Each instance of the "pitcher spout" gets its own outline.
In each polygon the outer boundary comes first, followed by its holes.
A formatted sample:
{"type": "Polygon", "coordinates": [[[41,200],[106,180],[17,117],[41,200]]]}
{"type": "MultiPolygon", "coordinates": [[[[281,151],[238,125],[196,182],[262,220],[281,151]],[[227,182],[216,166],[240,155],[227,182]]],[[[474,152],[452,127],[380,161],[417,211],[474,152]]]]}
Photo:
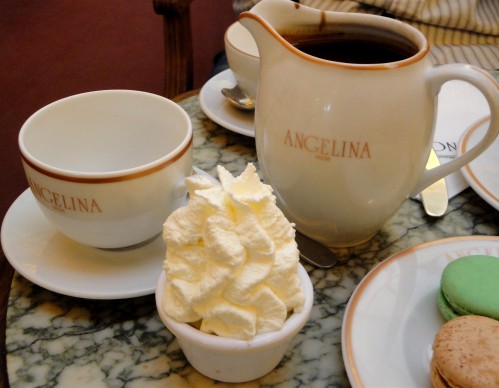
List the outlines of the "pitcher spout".
{"type": "Polygon", "coordinates": [[[274,3],[281,3],[281,1],[263,0],[262,2],[257,4],[253,9],[248,12],[244,12],[240,15],[238,20],[251,34],[257,46],[260,58],[263,56],[265,58],[267,52],[272,52],[271,46],[273,46],[278,39],[278,35],[275,29],[268,21],[269,18],[273,18],[268,13],[274,7],[274,3]],[[272,3],[271,7],[268,6],[272,3]]]}
{"type": "Polygon", "coordinates": [[[317,30],[318,26],[324,24],[324,11],[311,8],[289,0],[263,0],[257,4],[248,12],[244,12],[240,15],[238,20],[244,27],[248,29],[256,43],[261,59],[274,52],[279,46],[282,48],[290,45],[283,36],[289,35],[304,34],[311,30],[317,30]]]}

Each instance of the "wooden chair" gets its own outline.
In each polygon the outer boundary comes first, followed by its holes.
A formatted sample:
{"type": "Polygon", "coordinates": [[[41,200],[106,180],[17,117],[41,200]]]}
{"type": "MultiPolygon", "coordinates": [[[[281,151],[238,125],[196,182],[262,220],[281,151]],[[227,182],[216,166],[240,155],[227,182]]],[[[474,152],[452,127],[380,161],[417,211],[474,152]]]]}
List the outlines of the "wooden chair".
{"type": "Polygon", "coordinates": [[[172,98],[191,89],[200,87],[207,81],[213,66],[213,58],[224,49],[223,35],[227,27],[236,20],[232,5],[232,0],[153,0],[154,11],[163,17],[164,35],[165,81],[165,97],[172,98]]]}
{"type": "Polygon", "coordinates": [[[154,9],[156,13],[163,16],[164,31],[165,59],[165,97],[172,98],[193,88],[193,57],[190,12],[190,7],[193,0],[153,0],[154,9]]]}

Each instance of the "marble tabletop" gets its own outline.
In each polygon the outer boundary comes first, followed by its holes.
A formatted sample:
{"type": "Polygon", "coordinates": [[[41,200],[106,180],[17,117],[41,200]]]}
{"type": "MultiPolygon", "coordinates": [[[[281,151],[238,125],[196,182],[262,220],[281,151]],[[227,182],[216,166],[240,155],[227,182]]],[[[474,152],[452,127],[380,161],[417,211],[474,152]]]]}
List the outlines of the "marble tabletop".
{"type": "MultiPolygon", "coordinates": [[[[231,385],[215,382],[201,375],[188,364],[174,337],[164,326],[157,315],[153,295],[117,300],[89,300],[59,295],[33,284],[16,273],[13,280],[8,305],[6,327],[6,344],[8,377],[11,387],[171,387],[222,387],[231,385]]],[[[345,307],[356,286],[370,269],[393,254],[405,248],[451,236],[480,235],[499,235],[499,213],[480,198],[469,188],[450,201],[446,215],[440,218],[432,218],[425,215],[419,201],[408,199],[396,214],[371,241],[356,247],[334,251],[340,261],[334,268],[323,270],[305,264],[314,285],[315,296],[311,319],[295,338],[283,360],[274,371],[256,381],[238,385],[246,387],[270,386],[287,387],[309,386],[314,387],[338,387],[349,386],[341,351],[341,326],[345,307]]],[[[217,165],[221,164],[234,174],[239,174],[249,162],[256,162],[254,139],[228,131],[207,118],[200,109],[198,95],[192,94],[179,102],[191,117],[194,129],[194,165],[215,175],[217,165]]]]}

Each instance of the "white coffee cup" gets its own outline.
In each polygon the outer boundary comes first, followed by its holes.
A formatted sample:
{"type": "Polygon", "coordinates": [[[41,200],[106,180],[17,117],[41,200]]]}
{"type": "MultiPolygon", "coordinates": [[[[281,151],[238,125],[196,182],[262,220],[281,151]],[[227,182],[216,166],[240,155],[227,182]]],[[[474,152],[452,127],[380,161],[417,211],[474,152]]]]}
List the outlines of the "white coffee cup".
{"type": "Polygon", "coordinates": [[[166,98],[145,92],[125,90],[108,90],[78,94],[52,103],[33,114],[22,127],[19,136],[19,145],[22,155],[22,161],[29,184],[39,206],[49,221],[63,234],[79,243],[101,248],[121,248],[145,242],[161,232],[164,221],[171,212],[186,202],[186,191],[182,181],[192,173],[192,126],[189,116],[181,107],[166,98]]]}
{"type": "Polygon", "coordinates": [[[238,85],[247,96],[252,99],[256,99],[259,71],[259,55],[256,43],[249,31],[238,22],[236,22],[229,26],[225,33],[224,38],[225,49],[228,63],[231,70],[238,85]]]}

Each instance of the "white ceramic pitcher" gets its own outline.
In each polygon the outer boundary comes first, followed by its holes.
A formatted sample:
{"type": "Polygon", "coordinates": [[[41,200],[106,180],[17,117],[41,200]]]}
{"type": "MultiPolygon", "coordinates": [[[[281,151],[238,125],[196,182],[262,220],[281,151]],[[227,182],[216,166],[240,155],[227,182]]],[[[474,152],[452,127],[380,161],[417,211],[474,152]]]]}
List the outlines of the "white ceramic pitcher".
{"type": "Polygon", "coordinates": [[[491,144],[499,132],[499,96],[497,83],[487,72],[464,63],[432,67],[428,57],[429,45],[423,34],[407,24],[385,17],[362,14],[327,12],[311,8],[286,0],[263,0],[251,12],[243,13],[239,20],[251,33],[257,44],[260,56],[260,71],[255,118],[257,157],[265,180],[271,184],[282,209],[301,232],[331,247],[351,246],[369,240],[399,208],[406,199],[471,161],[491,144]],[[442,84],[451,79],[463,80],[477,87],[487,99],[491,112],[490,126],[485,136],[476,147],[453,161],[432,170],[424,170],[433,141],[438,93],[442,84]],[[339,33],[358,33],[403,41],[415,47],[413,53],[404,59],[388,63],[359,64],[331,61],[305,54],[283,37],[313,37],[339,33]]]}

